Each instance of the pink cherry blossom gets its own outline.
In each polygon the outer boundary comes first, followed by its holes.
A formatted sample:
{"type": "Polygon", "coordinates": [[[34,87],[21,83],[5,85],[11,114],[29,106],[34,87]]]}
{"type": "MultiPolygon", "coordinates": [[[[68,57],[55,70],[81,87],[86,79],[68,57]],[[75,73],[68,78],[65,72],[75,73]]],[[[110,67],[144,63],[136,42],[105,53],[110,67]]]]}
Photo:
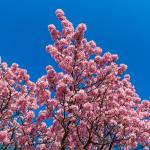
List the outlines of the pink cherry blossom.
{"type": "Polygon", "coordinates": [[[50,65],[46,66],[46,74],[40,77],[35,83],[30,80],[30,77],[25,69],[21,69],[18,64],[14,63],[9,67],[6,62],[0,61],[0,145],[1,149],[43,150],[72,150],[76,149],[83,150],[95,150],[99,149],[104,150],[112,150],[117,146],[124,150],[137,149],[140,145],[144,150],[148,150],[150,146],[150,102],[147,100],[141,100],[130,80],[130,75],[125,73],[127,66],[124,64],[117,65],[118,55],[107,52],[102,53],[102,50],[93,40],[89,41],[85,38],[85,32],[88,30],[86,24],[80,23],[75,30],[72,23],[67,18],[63,10],[59,9],[55,13],[62,26],[62,30],[58,31],[55,25],[51,24],[48,27],[53,43],[46,46],[46,51],[56,62],[62,71],[58,72],[50,65]]]}
{"type": "Polygon", "coordinates": [[[7,131],[0,131],[0,142],[4,142],[7,138],[7,131]]]}

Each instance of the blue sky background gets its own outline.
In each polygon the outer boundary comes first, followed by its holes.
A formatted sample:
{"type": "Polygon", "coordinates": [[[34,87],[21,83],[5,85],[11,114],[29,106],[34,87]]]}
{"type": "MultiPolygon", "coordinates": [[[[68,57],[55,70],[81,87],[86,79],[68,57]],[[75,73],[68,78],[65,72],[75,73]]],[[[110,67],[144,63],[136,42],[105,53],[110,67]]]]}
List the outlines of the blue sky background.
{"type": "Polygon", "coordinates": [[[102,47],[104,52],[109,51],[113,53],[117,53],[120,57],[119,62],[127,64],[129,68],[127,72],[131,74],[132,83],[134,84],[139,95],[144,99],[150,99],[150,94],[149,90],[150,82],[150,15],[150,0],[73,0],[4,0],[0,0],[0,56],[10,64],[16,62],[23,68],[27,69],[33,81],[45,73],[45,66],[49,64],[54,65],[57,70],[58,70],[56,63],[46,54],[45,47],[47,44],[52,43],[47,28],[48,24],[53,23],[57,25],[60,29],[60,24],[56,19],[54,13],[57,8],[62,8],[68,17],[76,27],[78,23],[82,22],[86,23],[88,28],[86,35],[88,39],[96,41],[97,45],[102,47]]]}

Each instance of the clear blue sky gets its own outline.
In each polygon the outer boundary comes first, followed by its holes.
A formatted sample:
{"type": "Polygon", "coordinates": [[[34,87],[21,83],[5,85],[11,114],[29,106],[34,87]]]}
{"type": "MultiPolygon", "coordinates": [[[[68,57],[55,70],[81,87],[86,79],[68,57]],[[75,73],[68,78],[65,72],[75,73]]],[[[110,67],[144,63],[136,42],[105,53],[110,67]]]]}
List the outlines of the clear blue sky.
{"type": "Polygon", "coordinates": [[[54,65],[58,71],[56,64],[45,52],[45,46],[52,42],[49,37],[49,34],[47,30],[47,24],[53,23],[60,27],[59,22],[55,19],[54,11],[58,8],[62,8],[65,12],[68,18],[73,22],[75,26],[79,23],[82,22],[86,23],[88,28],[86,35],[89,40],[93,39],[100,46],[106,51],[109,51],[113,53],[117,53],[120,57],[119,62],[127,64],[129,68],[127,72],[131,74],[132,83],[134,84],[139,95],[144,99],[150,99],[150,62],[150,0],[0,0],[0,54],[4,60],[10,64],[16,62],[23,68],[27,69],[33,81],[45,73],[45,66],[49,64],[54,65]]]}

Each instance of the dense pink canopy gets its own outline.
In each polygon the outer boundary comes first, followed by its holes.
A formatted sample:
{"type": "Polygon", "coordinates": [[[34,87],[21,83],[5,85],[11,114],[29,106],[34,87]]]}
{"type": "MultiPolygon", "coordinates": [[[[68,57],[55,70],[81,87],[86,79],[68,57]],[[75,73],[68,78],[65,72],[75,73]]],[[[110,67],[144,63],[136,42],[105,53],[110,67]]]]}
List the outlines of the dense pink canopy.
{"type": "Polygon", "coordinates": [[[58,31],[52,23],[47,27],[54,42],[53,45],[46,46],[46,50],[57,63],[62,72],[56,72],[52,66],[47,66],[46,69],[47,73],[40,78],[35,84],[29,80],[29,76],[25,70],[19,68],[17,64],[14,64],[9,68],[5,62],[1,62],[0,69],[0,143],[1,149],[30,150],[63,150],[67,149],[72,150],[112,150],[116,146],[124,150],[135,149],[138,145],[138,144],[146,150],[148,150],[150,146],[150,102],[147,100],[141,100],[130,81],[130,76],[123,73],[127,68],[127,66],[123,64],[118,65],[116,62],[118,58],[117,54],[106,53],[102,53],[102,49],[96,45],[95,41],[88,41],[84,36],[84,34],[87,29],[85,24],[80,23],[75,30],[70,21],[65,17],[64,12],[60,9],[56,9],[56,15],[62,26],[62,32],[58,31]],[[52,124],[48,126],[47,124],[50,120],[54,120],[52,124]]]}

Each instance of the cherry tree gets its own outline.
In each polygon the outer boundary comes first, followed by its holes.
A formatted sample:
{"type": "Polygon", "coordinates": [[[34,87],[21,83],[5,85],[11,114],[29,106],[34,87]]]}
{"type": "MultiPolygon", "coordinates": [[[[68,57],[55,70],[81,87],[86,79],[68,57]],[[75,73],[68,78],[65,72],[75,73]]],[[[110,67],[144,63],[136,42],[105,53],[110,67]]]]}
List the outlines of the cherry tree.
{"type": "Polygon", "coordinates": [[[118,65],[116,62],[118,58],[117,54],[112,54],[108,52],[102,54],[102,49],[96,45],[95,41],[88,41],[84,36],[86,30],[86,24],[80,23],[75,30],[72,24],[66,17],[61,9],[56,10],[56,15],[62,26],[62,31],[58,31],[52,23],[47,27],[54,42],[53,45],[46,46],[46,51],[57,63],[61,70],[61,72],[56,72],[54,68],[50,65],[46,67],[46,74],[39,78],[36,83],[31,82],[25,70],[19,68],[17,64],[14,64],[9,68],[6,63],[1,63],[0,78],[0,142],[2,149],[6,149],[11,148],[25,150],[107,150],[111,150],[116,148],[125,150],[136,149],[139,145],[143,150],[148,150],[150,146],[150,102],[147,100],[141,100],[130,81],[130,76],[124,73],[127,68],[125,64],[118,65]],[[48,125],[51,120],[52,124],[48,125]]]}
{"type": "Polygon", "coordinates": [[[31,130],[30,132],[32,126],[30,123],[33,117],[34,117],[34,113],[33,110],[37,109],[38,105],[36,103],[34,91],[35,91],[35,83],[31,82],[29,79],[29,75],[28,75],[26,70],[22,69],[20,69],[16,63],[12,64],[11,67],[7,67],[7,63],[3,62],[1,62],[0,67],[0,146],[2,150],[7,149],[9,149],[13,147],[14,149],[21,148],[21,145],[23,141],[28,139],[27,134],[31,132],[31,130]]]}

